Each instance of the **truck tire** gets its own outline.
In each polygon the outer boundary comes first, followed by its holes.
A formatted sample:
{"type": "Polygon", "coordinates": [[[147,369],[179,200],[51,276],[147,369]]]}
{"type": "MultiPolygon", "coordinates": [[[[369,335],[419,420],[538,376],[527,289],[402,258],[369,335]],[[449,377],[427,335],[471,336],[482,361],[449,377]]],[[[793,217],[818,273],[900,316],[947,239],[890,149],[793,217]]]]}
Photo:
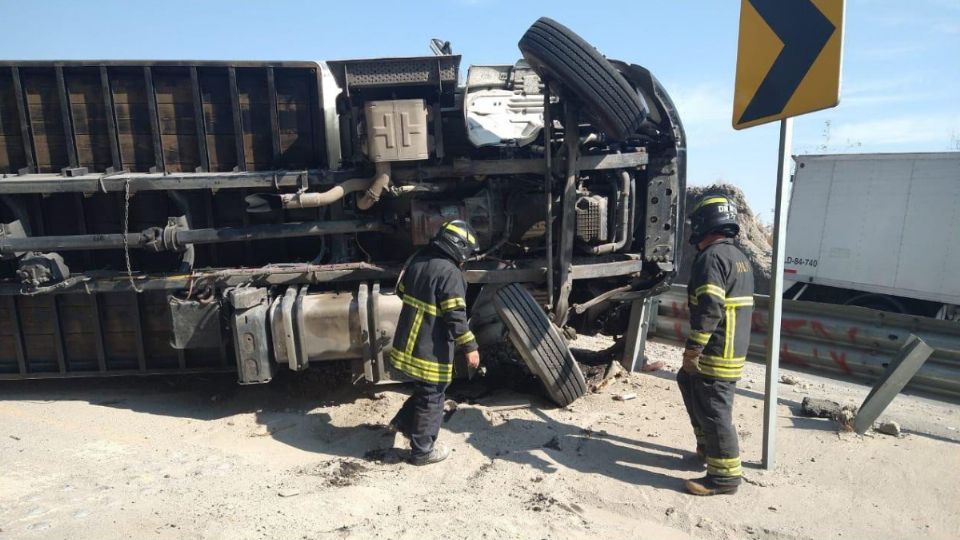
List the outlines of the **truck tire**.
{"type": "Polygon", "coordinates": [[[529,292],[519,284],[509,284],[499,289],[495,295],[494,302],[497,311],[507,328],[510,339],[532,373],[538,377],[551,400],[562,407],[568,405],[584,395],[587,387],[583,374],[558,329],[554,326],[529,292]]]}
{"type": "Polygon", "coordinates": [[[862,307],[875,310],[903,314],[908,313],[907,308],[899,301],[895,298],[890,296],[881,294],[868,293],[858,295],[844,301],[843,305],[862,307]]]}
{"type": "Polygon", "coordinates": [[[543,16],[531,26],[517,44],[525,58],[541,77],[561,84],[572,92],[589,110],[595,117],[599,127],[612,139],[623,140],[634,132],[645,118],[646,110],[637,93],[615,67],[592,46],[568,28],[549,18],[543,16]]]}

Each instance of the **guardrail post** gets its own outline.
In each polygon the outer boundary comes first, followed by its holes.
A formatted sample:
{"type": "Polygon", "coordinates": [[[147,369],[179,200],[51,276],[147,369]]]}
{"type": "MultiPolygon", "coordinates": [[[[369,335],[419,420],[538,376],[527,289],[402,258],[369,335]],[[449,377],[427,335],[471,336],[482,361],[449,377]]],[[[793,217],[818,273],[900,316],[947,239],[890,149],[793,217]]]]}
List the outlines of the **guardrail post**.
{"type": "Polygon", "coordinates": [[[641,300],[635,300],[631,303],[630,314],[627,331],[625,337],[624,350],[621,362],[622,367],[629,372],[640,370],[646,363],[645,346],[651,319],[651,312],[657,308],[657,304],[652,296],[641,300]]]}
{"type": "Polygon", "coordinates": [[[911,334],[897,355],[890,363],[885,373],[870,392],[860,408],[854,421],[854,430],[860,434],[865,433],[873,424],[879,416],[916,373],[935,350],[915,335],[911,334]]]}

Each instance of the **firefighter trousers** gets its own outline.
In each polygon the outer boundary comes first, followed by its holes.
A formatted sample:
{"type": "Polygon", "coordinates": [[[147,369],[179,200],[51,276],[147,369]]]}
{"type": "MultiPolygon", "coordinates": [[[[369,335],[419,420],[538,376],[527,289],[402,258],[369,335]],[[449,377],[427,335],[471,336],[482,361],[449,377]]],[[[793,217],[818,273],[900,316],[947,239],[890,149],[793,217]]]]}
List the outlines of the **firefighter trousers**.
{"type": "Polygon", "coordinates": [[[417,457],[426,455],[431,452],[437,439],[440,429],[444,411],[445,393],[448,383],[429,383],[415,380],[413,393],[406,400],[391,422],[397,426],[403,434],[408,436],[411,441],[411,457],[417,457]]]}
{"type": "Polygon", "coordinates": [[[739,455],[738,436],[732,421],[732,411],[736,387],[736,381],[719,380],[698,374],[690,374],[682,369],[678,371],[677,382],[696,437],[698,450],[703,450],[707,464],[707,475],[716,485],[739,485],[741,478],[741,464],[739,455]]]}

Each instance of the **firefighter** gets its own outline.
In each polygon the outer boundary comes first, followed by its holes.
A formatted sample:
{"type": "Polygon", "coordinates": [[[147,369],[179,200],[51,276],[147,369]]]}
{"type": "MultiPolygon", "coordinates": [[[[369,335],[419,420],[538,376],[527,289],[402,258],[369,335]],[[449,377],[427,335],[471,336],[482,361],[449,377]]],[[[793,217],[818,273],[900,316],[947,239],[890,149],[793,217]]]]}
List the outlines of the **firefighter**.
{"type": "Polygon", "coordinates": [[[480,360],[476,340],[468,325],[465,296],[466,284],[462,270],[463,264],[479,250],[476,233],[470,225],[461,220],[454,220],[444,224],[435,235],[429,246],[414,256],[405,268],[397,287],[397,294],[401,296],[403,307],[398,321],[390,357],[391,363],[414,381],[414,391],[388,425],[391,431],[399,431],[411,440],[410,464],[425,465],[443,461],[449,454],[449,449],[436,443],[442,419],[446,388],[452,379],[455,346],[464,352],[470,369],[477,369],[480,360]]]}
{"type": "Polygon", "coordinates": [[[723,196],[707,195],[695,205],[690,217],[691,234],[690,241],[697,249],[688,286],[690,319],[690,331],[683,355],[683,365],[676,378],[697,440],[696,454],[707,465],[707,474],[703,478],[686,481],[686,490],[695,495],[734,494],[741,481],[741,466],[737,434],[731,417],[737,380],[741,377],[749,344],[753,306],[754,278],[749,260],[732,242],[740,232],[735,205],[723,196]]]}

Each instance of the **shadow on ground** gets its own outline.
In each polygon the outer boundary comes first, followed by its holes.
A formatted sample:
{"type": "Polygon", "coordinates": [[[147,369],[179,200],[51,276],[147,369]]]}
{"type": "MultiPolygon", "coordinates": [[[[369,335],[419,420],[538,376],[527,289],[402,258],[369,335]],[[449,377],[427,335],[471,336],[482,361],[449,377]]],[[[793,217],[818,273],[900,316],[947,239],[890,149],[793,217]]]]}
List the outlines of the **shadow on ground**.
{"type": "MultiPolygon", "coordinates": [[[[93,405],[209,422],[252,413],[258,432],[245,434],[251,437],[268,437],[306,452],[369,460],[370,450],[392,446],[393,440],[378,423],[369,424],[342,418],[336,423],[329,412],[342,405],[353,405],[369,412],[383,406],[384,416],[392,415],[399,401],[379,399],[384,389],[407,394],[406,385],[373,386],[363,387],[351,385],[342,375],[320,372],[301,374],[281,372],[269,385],[238,386],[234,374],[167,376],[134,378],[37,380],[0,383],[0,393],[4,400],[37,402],[84,401],[93,405]]],[[[700,471],[691,453],[645,441],[634,440],[556,420],[543,411],[556,408],[538,395],[540,387],[529,379],[513,377],[508,382],[493,376],[482,382],[457,382],[448,390],[448,397],[462,404],[475,404],[483,407],[463,407],[445,416],[444,429],[466,435],[466,441],[490,460],[501,460],[528,465],[544,474],[556,473],[558,466],[588,474],[599,474],[635,484],[673,490],[680,488],[679,478],[651,470],[655,468],[680,471],[700,471]],[[508,410],[526,409],[530,413],[495,424],[482,412],[489,409],[499,415],[508,410]]],[[[250,429],[237,423],[237,429],[250,429]]]]}
{"type": "MultiPolygon", "coordinates": [[[[269,437],[306,451],[331,453],[354,457],[363,457],[363,447],[357,436],[374,444],[381,434],[368,426],[343,427],[332,424],[330,414],[315,412],[317,408],[353,404],[362,400],[375,404],[377,395],[384,387],[362,387],[349,384],[349,376],[331,367],[305,373],[279,372],[270,384],[250,386],[238,386],[235,373],[167,376],[13,381],[0,381],[0,397],[9,401],[51,402],[56,401],[85,401],[93,405],[128,410],[142,413],[211,422],[248,414],[252,414],[259,429],[246,435],[250,437],[269,437]]],[[[250,431],[250,426],[238,425],[236,429],[250,431]]],[[[392,389],[404,391],[403,385],[392,385],[392,389]]]]}

